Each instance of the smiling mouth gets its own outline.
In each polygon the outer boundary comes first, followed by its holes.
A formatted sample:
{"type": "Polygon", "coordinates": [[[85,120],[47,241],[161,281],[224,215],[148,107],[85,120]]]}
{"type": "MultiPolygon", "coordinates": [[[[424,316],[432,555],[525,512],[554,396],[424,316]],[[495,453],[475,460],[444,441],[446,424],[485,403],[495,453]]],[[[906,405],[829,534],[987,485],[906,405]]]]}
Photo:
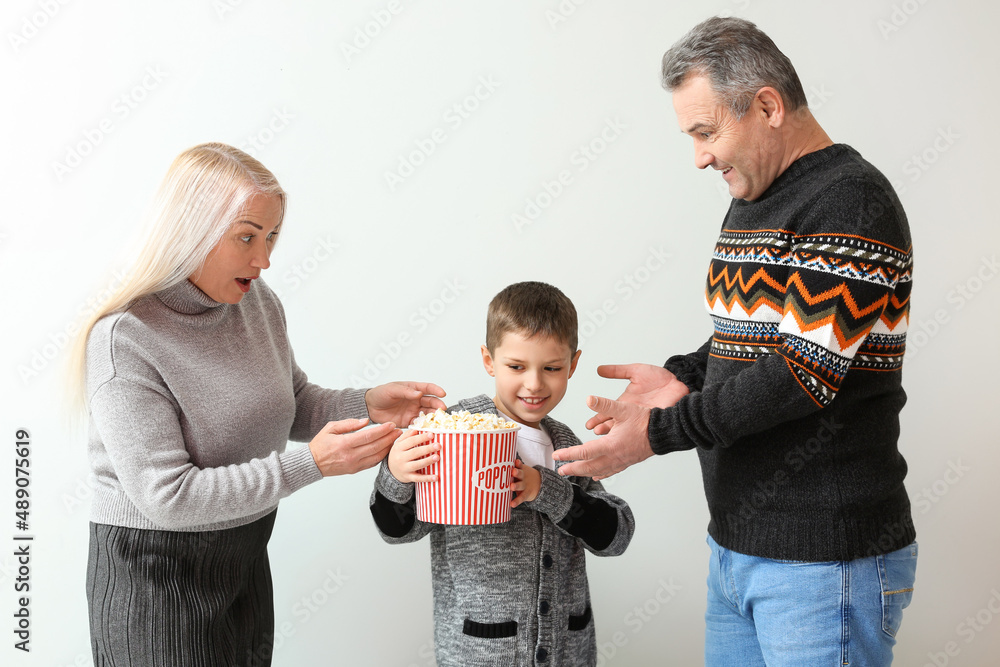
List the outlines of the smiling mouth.
{"type": "Polygon", "coordinates": [[[518,397],[521,402],[530,407],[536,407],[544,403],[547,399],[547,397],[543,398],[533,397],[518,397]]]}
{"type": "Polygon", "coordinates": [[[723,170],[722,171],[722,175],[724,176],[730,172],[734,168],[730,167],[723,170]]]}

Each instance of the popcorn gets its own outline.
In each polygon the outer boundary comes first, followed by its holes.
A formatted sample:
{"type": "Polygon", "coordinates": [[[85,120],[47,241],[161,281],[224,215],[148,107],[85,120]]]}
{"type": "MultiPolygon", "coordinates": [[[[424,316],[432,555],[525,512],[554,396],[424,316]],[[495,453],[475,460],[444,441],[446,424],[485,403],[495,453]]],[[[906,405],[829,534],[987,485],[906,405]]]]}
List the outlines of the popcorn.
{"type": "Polygon", "coordinates": [[[517,424],[502,417],[491,413],[471,413],[466,410],[450,413],[438,409],[434,413],[426,414],[422,412],[412,421],[411,428],[418,429],[435,429],[461,431],[495,431],[518,428],[517,424]]]}

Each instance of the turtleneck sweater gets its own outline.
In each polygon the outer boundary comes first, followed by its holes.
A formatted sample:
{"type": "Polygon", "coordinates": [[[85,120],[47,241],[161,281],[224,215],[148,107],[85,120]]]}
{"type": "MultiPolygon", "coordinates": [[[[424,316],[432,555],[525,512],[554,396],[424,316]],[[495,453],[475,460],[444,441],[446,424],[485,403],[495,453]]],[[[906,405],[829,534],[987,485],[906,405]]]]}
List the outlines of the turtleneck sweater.
{"type": "Polygon", "coordinates": [[[91,514],[92,522],[142,529],[200,531],[223,529],[248,524],[274,510],[279,500],[322,477],[308,447],[286,450],[288,440],[307,442],[330,420],[368,417],[362,389],[329,390],[308,382],[306,374],[297,366],[288,338],[284,312],[276,295],[259,278],[238,304],[217,303],[187,280],[138,300],[123,311],[104,316],[93,328],[87,345],[87,391],[90,413],[89,457],[96,482],[91,514]]]}

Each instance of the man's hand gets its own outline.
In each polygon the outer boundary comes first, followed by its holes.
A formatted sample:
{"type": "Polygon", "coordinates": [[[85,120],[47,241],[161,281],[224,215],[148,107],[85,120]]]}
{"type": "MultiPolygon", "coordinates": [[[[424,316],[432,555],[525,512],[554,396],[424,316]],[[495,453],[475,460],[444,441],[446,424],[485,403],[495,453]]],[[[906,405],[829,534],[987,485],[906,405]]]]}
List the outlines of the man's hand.
{"type": "Polygon", "coordinates": [[[611,423],[605,436],[573,447],[559,449],[553,452],[553,460],[573,461],[558,468],[559,473],[565,475],[590,476],[597,480],[603,479],[619,472],[653,455],[647,433],[651,408],[622,401],[614,401],[606,398],[590,396],[587,400],[588,407],[606,417],[601,424],[611,423]]]}
{"type": "MultiPolygon", "coordinates": [[[[601,365],[596,370],[601,377],[615,379],[629,379],[629,384],[617,401],[647,408],[668,408],[689,392],[686,385],[678,380],[674,374],[662,367],[646,364],[628,364],[626,365],[601,365]]],[[[608,414],[604,410],[595,408],[599,413],[586,422],[586,428],[594,431],[595,435],[603,435],[609,433],[613,425],[613,416],[608,414]]]]}
{"type": "Polygon", "coordinates": [[[380,423],[390,422],[407,427],[421,411],[430,412],[438,408],[443,409],[447,407],[439,398],[445,396],[445,391],[436,384],[420,382],[391,382],[368,390],[364,396],[369,415],[373,422],[380,423]]]}

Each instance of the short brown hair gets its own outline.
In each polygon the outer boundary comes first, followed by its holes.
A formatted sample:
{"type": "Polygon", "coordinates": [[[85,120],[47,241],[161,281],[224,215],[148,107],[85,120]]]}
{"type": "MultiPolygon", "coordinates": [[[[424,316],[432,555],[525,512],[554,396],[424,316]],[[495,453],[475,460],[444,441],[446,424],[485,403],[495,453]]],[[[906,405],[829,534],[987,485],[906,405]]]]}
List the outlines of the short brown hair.
{"type": "Polygon", "coordinates": [[[572,356],[577,351],[578,337],[577,313],[573,303],[558,288],[542,282],[530,281],[512,284],[505,288],[494,297],[488,306],[486,344],[492,355],[507,333],[515,332],[529,338],[539,335],[550,336],[567,345],[572,356]]]}

